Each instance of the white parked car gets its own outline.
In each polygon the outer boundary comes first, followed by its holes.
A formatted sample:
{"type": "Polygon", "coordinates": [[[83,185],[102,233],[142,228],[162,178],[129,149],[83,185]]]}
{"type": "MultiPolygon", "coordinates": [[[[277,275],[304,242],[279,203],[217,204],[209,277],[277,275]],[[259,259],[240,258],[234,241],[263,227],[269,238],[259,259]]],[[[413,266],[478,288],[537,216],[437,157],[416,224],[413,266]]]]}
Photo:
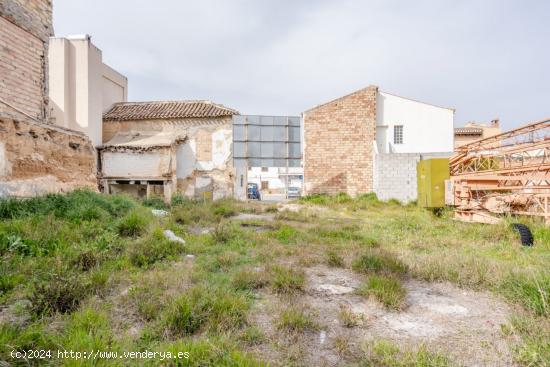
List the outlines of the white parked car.
{"type": "Polygon", "coordinates": [[[289,187],[287,191],[287,195],[289,198],[294,197],[300,197],[301,195],[301,189],[298,187],[289,187]]]}

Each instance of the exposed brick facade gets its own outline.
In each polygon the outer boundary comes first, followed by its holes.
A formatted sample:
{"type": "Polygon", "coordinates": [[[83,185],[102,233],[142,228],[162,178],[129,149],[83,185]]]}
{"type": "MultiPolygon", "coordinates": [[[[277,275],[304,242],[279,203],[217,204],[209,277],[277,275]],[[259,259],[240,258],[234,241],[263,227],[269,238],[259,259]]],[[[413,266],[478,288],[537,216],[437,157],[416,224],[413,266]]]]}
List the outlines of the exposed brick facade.
{"type": "Polygon", "coordinates": [[[47,57],[48,37],[53,35],[52,18],[52,5],[51,0],[1,0],[0,5],[0,116],[43,121],[47,121],[47,98],[48,92],[47,67],[47,57]]]}
{"type": "Polygon", "coordinates": [[[373,191],[373,146],[376,134],[376,106],[378,87],[371,86],[304,112],[304,181],[306,194],[321,193],[333,194],[343,192],[353,196],[373,191]]]}

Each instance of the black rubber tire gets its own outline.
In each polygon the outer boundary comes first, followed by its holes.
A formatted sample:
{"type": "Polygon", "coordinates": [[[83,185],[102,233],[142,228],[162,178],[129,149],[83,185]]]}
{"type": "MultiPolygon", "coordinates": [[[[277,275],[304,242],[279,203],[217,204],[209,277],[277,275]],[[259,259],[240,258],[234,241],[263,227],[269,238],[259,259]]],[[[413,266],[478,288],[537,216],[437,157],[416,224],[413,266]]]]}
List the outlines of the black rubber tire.
{"type": "Polygon", "coordinates": [[[519,223],[513,223],[512,226],[515,230],[519,233],[522,245],[525,246],[533,246],[533,236],[530,230],[526,225],[519,223]]]}

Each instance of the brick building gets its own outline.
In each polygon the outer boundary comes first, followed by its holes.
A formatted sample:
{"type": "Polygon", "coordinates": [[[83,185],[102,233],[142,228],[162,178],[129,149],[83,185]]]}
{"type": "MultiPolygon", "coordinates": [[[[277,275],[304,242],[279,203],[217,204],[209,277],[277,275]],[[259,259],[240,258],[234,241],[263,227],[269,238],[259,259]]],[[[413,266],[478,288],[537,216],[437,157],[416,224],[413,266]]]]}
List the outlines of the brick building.
{"type": "Polygon", "coordinates": [[[354,195],[373,191],[373,144],[376,132],[376,106],[378,90],[377,86],[371,86],[303,112],[304,146],[304,188],[306,194],[319,193],[327,193],[332,194],[343,192],[354,195]]]}
{"type": "Polygon", "coordinates": [[[381,91],[377,86],[370,86],[303,112],[303,144],[304,194],[323,193],[333,194],[343,192],[353,196],[374,191],[382,199],[395,198],[404,201],[416,200],[416,172],[414,168],[418,160],[428,157],[450,156],[453,151],[453,124],[454,110],[417,101],[381,91]]]}
{"type": "Polygon", "coordinates": [[[47,112],[47,90],[48,86],[47,71],[47,50],[49,37],[53,35],[52,16],[52,5],[51,0],[1,0],[0,5],[0,116],[21,119],[45,120],[47,112]]]}
{"type": "Polygon", "coordinates": [[[95,151],[87,136],[79,132],[48,124],[48,62],[47,58],[49,37],[53,35],[52,18],[52,0],[1,0],[0,5],[0,197],[11,196],[31,196],[51,192],[69,191],[81,187],[97,188],[95,151]]]}

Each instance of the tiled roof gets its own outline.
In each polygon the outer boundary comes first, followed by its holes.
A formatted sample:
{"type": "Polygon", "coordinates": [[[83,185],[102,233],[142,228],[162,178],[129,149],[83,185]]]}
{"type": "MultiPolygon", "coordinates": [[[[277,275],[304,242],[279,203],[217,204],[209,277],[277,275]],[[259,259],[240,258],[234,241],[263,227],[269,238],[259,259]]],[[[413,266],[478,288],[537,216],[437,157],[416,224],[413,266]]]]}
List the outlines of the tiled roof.
{"type": "Polygon", "coordinates": [[[237,111],[226,107],[222,105],[213,103],[209,101],[183,100],[185,101],[167,101],[145,102],[123,102],[114,104],[111,109],[103,114],[103,121],[124,120],[138,120],[159,119],[182,118],[196,118],[219,117],[231,116],[240,113],[237,111]]]}
{"type": "Polygon", "coordinates": [[[482,128],[464,127],[462,128],[456,128],[454,129],[455,135],[481,135],[483,134],[483,130],[482,128]]]}

